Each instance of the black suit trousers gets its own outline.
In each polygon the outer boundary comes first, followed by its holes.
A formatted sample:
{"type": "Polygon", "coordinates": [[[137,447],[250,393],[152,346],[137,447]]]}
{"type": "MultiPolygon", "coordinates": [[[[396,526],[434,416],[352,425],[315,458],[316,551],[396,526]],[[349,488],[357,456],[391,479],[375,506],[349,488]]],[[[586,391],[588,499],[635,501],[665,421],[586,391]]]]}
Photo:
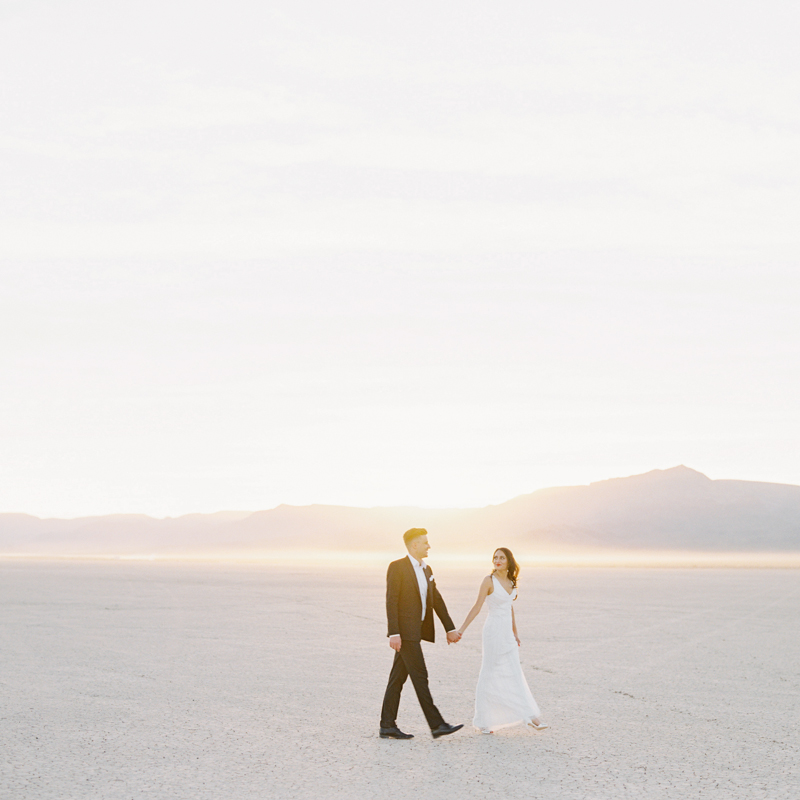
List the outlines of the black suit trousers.
{"type": "Polygon", "coordinates": [[[420,704],[427,721],[432,730],[440,726],[444,721],[439,711],[433,702],[429,688],[427,671],[420,642],[402,640],[401,649],[395,655],[384,698],[381,714],[381,727],[395,727],[401,692],[406,679],[410,676],[420,704]]]}

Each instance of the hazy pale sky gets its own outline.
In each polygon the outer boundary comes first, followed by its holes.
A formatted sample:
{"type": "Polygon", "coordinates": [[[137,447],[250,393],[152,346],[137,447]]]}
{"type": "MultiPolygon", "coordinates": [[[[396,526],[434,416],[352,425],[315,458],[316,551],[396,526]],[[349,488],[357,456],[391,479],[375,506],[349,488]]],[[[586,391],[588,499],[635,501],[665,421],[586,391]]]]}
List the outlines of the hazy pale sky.
{"type": "Polygon", "coordinates": [[[126,511],[165,515],[292,503],[483,505],[546,486],[586,482],[685,463],[714,477],[800,483],[800,422],[800,59],[796,3],[563,3],[185,2],[0,2],[0,510],[64,517],[126,511]]]}

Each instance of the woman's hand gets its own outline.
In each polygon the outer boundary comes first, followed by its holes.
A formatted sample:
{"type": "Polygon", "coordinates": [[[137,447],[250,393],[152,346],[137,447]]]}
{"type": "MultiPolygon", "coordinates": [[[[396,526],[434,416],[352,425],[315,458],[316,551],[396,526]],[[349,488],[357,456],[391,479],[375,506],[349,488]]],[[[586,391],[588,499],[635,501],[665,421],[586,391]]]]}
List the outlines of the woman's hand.
{"type": "Polygon", "coordinates": [[[518,646],[521,646],[521,642],[519,638],[515,632],[514,637],[518,646]]]}

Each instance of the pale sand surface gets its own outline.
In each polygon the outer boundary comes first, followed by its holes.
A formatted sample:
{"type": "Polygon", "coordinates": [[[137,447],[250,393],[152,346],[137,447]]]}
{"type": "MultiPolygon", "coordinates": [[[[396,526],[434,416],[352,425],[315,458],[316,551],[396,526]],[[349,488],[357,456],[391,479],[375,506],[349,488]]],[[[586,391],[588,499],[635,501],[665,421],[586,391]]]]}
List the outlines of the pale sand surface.
{"type": "MultiPolygon", "coordinates": [[[[82,798],[399,798],[797,798],[800,794],[800,570],[527,569],[523,572],[517,611],[525,673],[551,729],[540,734],[516,727],[487,737],[471,730],[473,691],[479,668],[482,614],[459,645],[426,647],[433,696],[448,721],[468,723],[462,732],[433,742],[409,684],[405,688],[398,723],[418,738],[406,743],[377,738],[379,708],[392,655],[386,643],[383,604],[384,569],[362,564],[300,570],[253,565],[0,561],[0,797],[24,800],[82,798]]],[[[439,586],[458,625],[473,601],[482,571],[448,568],[431,559],[439,586]]]]}

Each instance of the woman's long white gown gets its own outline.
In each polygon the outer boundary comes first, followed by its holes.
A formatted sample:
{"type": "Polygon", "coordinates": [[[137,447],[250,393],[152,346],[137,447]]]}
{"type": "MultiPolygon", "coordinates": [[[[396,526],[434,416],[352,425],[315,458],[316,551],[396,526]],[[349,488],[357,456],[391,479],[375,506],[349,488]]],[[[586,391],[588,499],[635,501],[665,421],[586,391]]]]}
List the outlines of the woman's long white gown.
{"type": "Polygon", "coordinates": [[[483,647],[482,664],[476,690],[474,726],[482,731],[494,730],[520,723],[527,723],[540,717],[540,711],[527,683],[520,664],[519,647],[514,637],[512,623],[512,603],[517,593],[516,587],[509,594],[493,574],[493,592],[487,596],[488,613],[483,630],[483,647]]]}

